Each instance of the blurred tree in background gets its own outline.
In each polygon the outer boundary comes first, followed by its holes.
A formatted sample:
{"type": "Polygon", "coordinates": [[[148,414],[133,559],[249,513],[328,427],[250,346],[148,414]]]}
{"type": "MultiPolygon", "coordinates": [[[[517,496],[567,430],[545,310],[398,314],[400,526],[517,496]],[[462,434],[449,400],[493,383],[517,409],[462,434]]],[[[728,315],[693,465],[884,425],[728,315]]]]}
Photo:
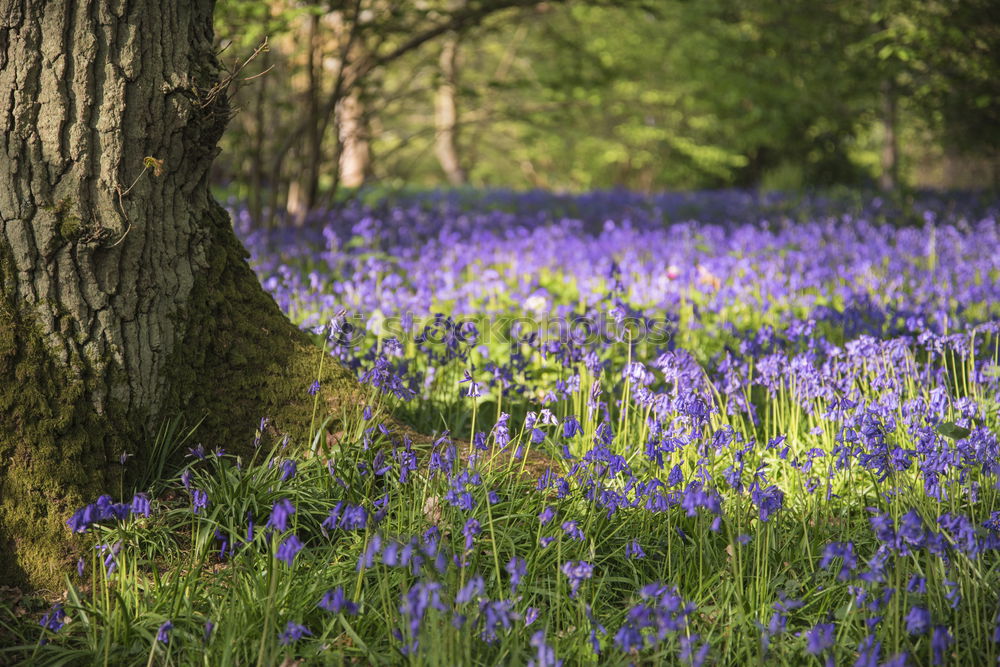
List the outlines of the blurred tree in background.
{"type": "Polygon", "coordinates": [[[325,2],[224,0],[216,13],[222,59],[238,64],[267,39],[267,46],[239,72],[244,83],[233,100],[238,112],[226,138],[218,176],[248,200],[254,217],[285,207],[299,221],[310,208],[330,204],[339,187],[473,185],[583,189],[622,186],[644,190],[738,186],[788,189],[835,185],[996,187],[1000,173],[1000,5],[990,0],[832,0],[820,4],[806,0],[624,0],[548,2],[533,0],[332,0],[325,2]]]}

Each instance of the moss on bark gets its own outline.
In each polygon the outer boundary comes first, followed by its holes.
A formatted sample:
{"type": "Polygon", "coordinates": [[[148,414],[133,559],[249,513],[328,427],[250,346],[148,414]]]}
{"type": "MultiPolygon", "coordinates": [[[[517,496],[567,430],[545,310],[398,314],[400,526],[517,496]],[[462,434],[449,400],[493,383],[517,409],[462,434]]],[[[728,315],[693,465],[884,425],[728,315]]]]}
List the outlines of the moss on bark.
{"type": "MultiPolygon", "coordinates": [[[[314,402],[307,392],[317,375],[321,353],[306,335],[289,322],[270,295],[264,291],[246,261],[248,254],[233,233],[229,216],[218,204],[212,201],[205,225],[212,239],[213,252],[209,271],[197,279],[186,311],[179,316],[187,333],[169,366],[170,404],[182,406],[192,418],[206,417],[200,432],[231,451],[246,451],[260,418],[269,417],[278,429],[299,436],[308,430],[314,402]]],[[[355,376],[338,364],[325,363],[321,380],[323,409],[329,413],[347,402],[359,400],[360,395],[355,376]]]]}
{"type": "MultiPolygon", "coordinates": [[[[86,396],[86,359],[73,359],[68,367],[56,361],[26,313],[17,310],[7,296],[0,293],[0,376],[5,380],[0,385],[0,554],[0,582],[29,582],[38,587],[56,588],[72,559],[74,540],[65,523],[73,509],[107,488],[116,472],[107,464],[115,451],[122,451],[129,444],[126,435],[133,431],[117,405],[104,414],[96,414],[86,396]]],[[[0,285],[10,284],[11,263],[0,247],[0,285]]]]}
{"type": "MultiPolygon", "coordinates": [[[[184,413],[190,422],[205,418],[194,437],[210,446],[221,446],[233,453],[249,452],[259,418],[267,416],[278,430],[302,437],[308,432],[314,402],[307,389],[316,378],[321,351],[286,319],[246,263],[246,252],[232,231],[227,213],[213,201],[202,224],[211,237],[211,268],[197,278],[188,306],[178,317],[177,330],[184,333],[167,366],[165,399],[159,415],[129,414],[125,406],[112,404],[99,414],[88,399],[88,383],[93,381],[86,358],[73,359],[68,366],[57,360],[23,308],[19,310],[8,296],[0,294],[0,377],[10,380],[0,385],[0,561],[0,581],[28,583],[36,588],[58,589],[80,545],[65,523],[74,510],[105,492],[120,496],[149,459],[144,447],[160,420],[184,413]],[[126,467],[117,462],[122,452],[133,454],[126,467]]],[[[354,375],[336,363],[326,363],[321,377],[323,413],[337,413],[341,405],[361,399],[354,375]]],[[[11,266],[0,250],[0,286],[12,284],[11,266]]],[[[124,376],[111,381],[128,382],[124,376]]]]}

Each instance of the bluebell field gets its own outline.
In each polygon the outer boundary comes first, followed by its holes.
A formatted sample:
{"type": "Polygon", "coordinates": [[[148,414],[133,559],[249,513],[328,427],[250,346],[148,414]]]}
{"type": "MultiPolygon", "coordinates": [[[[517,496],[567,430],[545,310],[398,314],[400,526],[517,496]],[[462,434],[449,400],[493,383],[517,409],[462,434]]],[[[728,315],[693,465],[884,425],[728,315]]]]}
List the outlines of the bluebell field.
{"type": "Polygon", "coordinates": [[[257,230],[237,204],[231,211],[263,283],[291,319],[314,335],[318,355],[355,369],[368,399],[338,415],[316,414],[312,433],[272,434],[263,414],[253,459],[232,457],[227,446],[166,426],[162,445],[187,449],[186,467],[133,496],[112,491],[68,518],[67,529],[90,537],[62,601],[46,613],[26,655],[36,664],[296,664],[604,664],[975,665],[996,663],[1000,654],[1000,430],[1000,227],[997,203],[926,196],[903,208],[879,199],[765,198],[739,192],[647,196],[618,192],[565,196],[544,193],[466,192],[407,195],[313,216],[304,227],[257,230]]]}

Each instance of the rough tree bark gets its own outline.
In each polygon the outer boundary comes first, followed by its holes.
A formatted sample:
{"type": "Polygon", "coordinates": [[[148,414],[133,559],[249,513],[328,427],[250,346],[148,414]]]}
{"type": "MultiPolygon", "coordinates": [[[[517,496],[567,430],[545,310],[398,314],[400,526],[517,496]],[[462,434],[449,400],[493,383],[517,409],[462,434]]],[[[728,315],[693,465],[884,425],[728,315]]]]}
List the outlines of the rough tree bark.
{"type": "MultiPolygon", "coordinates": [[[[305,392],[315,377],[319,351],[283,315],[257,282],[225,211],[210,197],[207,176],[230,113],[213,49],[212,0],[53,0],[0,0],[0,380],[0,580],[53,586],[65,572],[72,539],[64,522],[72,510],[103,492],[116,493],[119,481],[146,465],[151,432],[164,418],[182,412],[194,419],[207,416],[197,435],[208,446],[247,447],[258,418],[268,414],[289,430],[308,423],[312,403],[305,392]],[[121,466],[122,453],[135,455],[121,466]]],[[[324,383],[327,401],[344,400],[355,388],[346,370],[329,363],[324,383]]]]}

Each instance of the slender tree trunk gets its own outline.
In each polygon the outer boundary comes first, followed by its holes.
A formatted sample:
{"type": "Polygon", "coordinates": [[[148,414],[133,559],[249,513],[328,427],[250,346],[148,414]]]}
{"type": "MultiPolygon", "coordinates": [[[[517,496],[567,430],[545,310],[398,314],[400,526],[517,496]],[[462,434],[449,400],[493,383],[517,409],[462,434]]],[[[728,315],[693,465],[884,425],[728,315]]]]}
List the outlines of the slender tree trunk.
{"type": "Polygon", "coordinates": [[[338,132],[340,139],[340,185],[351,188],[361,187],[369,172],[371,156],[367,120],[360,86],[356,86],[349,95],[341,99],[337,109],[338,119],[338,132]]]}
{"type": "MultiPolygon", "coordinates": [[[[212,0],[0,1],[0,329],[0,580],[52,584],[61,578],[73,542],[64,521],[73,509],[103,492],[113,494],[147,463],[151,431],[165,418],[182,412],[194,420],[206,416],[198,435],[205,444],[247,449],[258,418],[268,415],[290,430],[308,423],[312,405],[305,392],[314,377],[319,352],[283,315],[257,282],[225,211],[210,197],[207,176],[230,113],[213,51],[212,0]]],[[[348,372],[332,363],[325,398],[331,404],[355,391],[348,372]]]]}
{"type": "MultiPolygon", "coordinates": [[[[255,225],[268,227],[275,212],[269,211],[268,220],[264,220],[264,195],[268,187],[275,187],[275,183],[268,183],[263,169],[265,156],[264,149],[265,128],[267,121],[267,96],[269,84],[269,76],[262,76],[257,84],[254,99],[252,129],[250,134],[251,152],[249,181],[251,185],[248,200],[248,208],[251,219],[255,225]]],[[[270,53],[265,51],[262,55],[262,69],[266,70],[270,62],[270,53]]]]}
{"type": "Polygon", "coordinates": [[[898,113],[895,89],[891,81],[887,78],[882,84],[881,94],[882,100],[882,112],[884,135],[881,158],[881,172],[879,180],[880,187],[886,191],[895,190],[899,184],[899,148],[897,132],[897,119],[898,113]]]}
{"type": "Polygon", "coordinates": [[[298,169],[297,179],[293,181],[295,197],[289,196],[288,211],[294,225],[302,225],[308,213],[315,206],[319,187],[320,164],[322,157],[322,138],[319,102],[321,84],[317,70],[318,35],[320,19],[319,15],[314,14],[309,17],[307,45],[305,106],[306,122],[304,154],[298,169]]]}
{"type": "Polygon", "coordinates": [[[443,40],[439,63],[441,79],[436,91],[435,100],[435,151],[440,165],[451,185],[460,186],[466,182],[466,174],[462,166],[458,144],[458,106],[457,102],[458,74],[457,58],[459,41],[458,33],[452,33],[443,40]]]}

